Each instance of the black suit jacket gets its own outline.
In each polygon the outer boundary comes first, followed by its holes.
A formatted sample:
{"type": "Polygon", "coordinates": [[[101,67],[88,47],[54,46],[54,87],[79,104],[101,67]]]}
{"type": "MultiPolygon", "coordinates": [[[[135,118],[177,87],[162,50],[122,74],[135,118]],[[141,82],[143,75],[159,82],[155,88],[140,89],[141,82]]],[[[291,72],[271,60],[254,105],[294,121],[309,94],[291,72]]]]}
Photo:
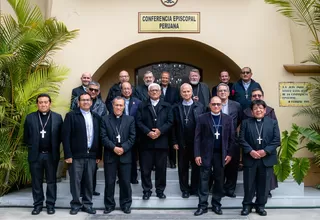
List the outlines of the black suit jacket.
{"type": "Polygon", "coordinates": [[[64,150],[64,155],[65,159],[71,158],[75,159],[84,158],[89,158],[102,159],[102,149],[100,137],[100,121],[101,119],[99,115],[91,111],[93,122],[93,131],[94,135],[92,145],[88,154],[87,151],[87,140],[85,120],[79,108],[66,114],[62,129],[62,139],[64,150]]]}
{"type": "MultiPolygon", "coordinates": [[[[180,103],[175,105],[173,109],[173,113],[174,119],[172,133],[172,145],[178,144],[179,146],[180,147],[185,146],[185,138],[187,137],[184,137],[184,119],[182,102],[180,103]]],[[[198,118],[205,110],[204,106],[199,102],[194,102],[194,108],[192,113],[193,119],[194,117],[195,122],[197,122],[198,118]]]]}
{"type": "Polygon", "coordinates": [[[135,134],[136,136],[135,127],[135,122],[133,116],[122,115],[120,128],[119,129],[120,136],[121,141],[120,146],[117,145],[117,140],[116,136],[118,135],[116,131],[116,120],[114,115],[107,115],[102,118],[101,127],[101,135],[102,143],[104,147],[104,163],[112,163],[120,160],[121,163],[131,163],[132,161],[131,149],[135,141],[135,134]],[[122,147],[125,153],[120,156],[114,153],[113,149],[117,146],[118,147],[122,147]]]}
{"type": "MultiPolygon", "coordinates": [[[[31,162],[36,161],[39,154],[39,140],[40,136],[39,119],[38,112],[39,111],[28,114],[25,120],[24,127],[24,142],[28,147],[28,161],[31,162]]],[[[61,130],[63,122],[61,115],[52,111],[51,112],[51,119],[50,117],[52,127],[51,128],[51,133],[52,155],[53,159],[57,164],[61,156],[60,155],[61,132],[61,130]]]]}
{"type": "Polygon", "coordinates": [[[173,105],[179,102],[180,97],[179,96],[179,92],[177,88],[173,87],[169,84],[166,91],[166,92],[165,96],[162,89],[162,86],[161,89],[162,90],[161,99],[162,97],[164,101],[171,104],[172,105],[173,105]]]}
{"type": "MultiPolygon", "coordinates": [[[[82,85],[78,87],[77,87],[72,90],[71,100],[70,109],[72,109],[72,105],[74,101],[74,99],[81,95],[81,94],[86,93],[86,91],[83,87],[82,85]]],[[[101,93],[99,93],[98,98],[102,99],[101,98],[101,93]]]]}
{"type": "Polygon", "coordinates": [[[236,130],[239,125],[240,125],[242,117],[242,110],[241,105],[237,102],[230,100],[228,100],[228,115],[232,117],[233,121],[234,129],[236,130]]]}
{"type": "Polygon", "coordinates": [[[157,115],[157,121],[154,121],[154,115],[150,99],[141,103],[137,112],[136,121],[137,125],[141,132],[140,143],[140,149],[151,149],[158,148],[163,149],[168,148],[168,137],[173,121],[173,115],[171,105],[167,103],[160,99],[159,103],[157,104],[159,109],[157,115]],[[153,128],[158,128],[162,134],[156,139],[150,139],[147,135],[153,128]]]}
{"type": "Polygon", "coordinates": [[[262,149],[268,154],[261,159],[266,167],[270,167],[277,164],[277,153],[276,149],[280,144],[280,133],[277,121],[272,119],[268,117],[264,117],[263,122],[263,126],[261,138],[263,139],[261,145],[259,145],[257,140],[258,136],[258,133],[255,126],[256,118],[250,118],[243,121],[241,125],[240,135],[240,139],[239,143],[243,149],[243,165],[249,167],[253,165],[256,159],[252,158],[250,154],[251,150],[258,150],[262,149]]]}
{"type": "Polygon", "coordinates": [[[135,90],[135,98],[136,96],[139,100],[143,101],[145,101],[149,100],[148,89],[149,88],[145,85],[139,85],[141,86],[137,86],[135,90]]]}
{"type": "MultiPolygon", "coordinates": [[[[195,134],[194,157],[201,157],[202,162],[202,166],[207,167],[211,167],[211,164],[213,152],[215,136],[214,135],[215,131],[213,126],[213,122],[211,112],[203,114],[199,116],[197,123],[195,134]]],[[[221,136],[222,138],[222,166],[225,167],[225,158],[227,155],[232,156],[233,154],[233,150],[235,142],[235,130],[233,126],[233,122],[231,117],[225,114],[221,113],[222,115],[221,121],[222,123],[222,132],[221,136]]]]}

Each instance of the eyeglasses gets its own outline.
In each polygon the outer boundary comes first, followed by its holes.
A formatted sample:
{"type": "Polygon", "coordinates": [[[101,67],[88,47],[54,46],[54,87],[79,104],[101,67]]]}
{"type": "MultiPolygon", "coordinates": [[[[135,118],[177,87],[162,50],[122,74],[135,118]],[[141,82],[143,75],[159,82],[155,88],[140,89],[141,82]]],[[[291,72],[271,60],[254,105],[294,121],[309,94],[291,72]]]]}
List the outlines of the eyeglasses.
{"type": "Polygon", "coordinates": [[[95,91],[96,93],[99,92],[99,89],[90,88],[88,89],[92,92],[95,91]]]}
{"type": "Polygon", "coordinates": [[[209,103],[213,106],[219,106],[217,107],[221,106],[221,103],[209,103]]]}
{"type": "Polygon", "coordinates": [[[261,98],[263,96],[260,94],[255,94],[251,96],[253,97],[257,97],[261,98]]]}
{"type": "Polygon", "coordinates": [[[80,99],[80,101],[85,102],[90,102],[92,100],[90,99],[80,99]]]}
{"type": "Polygon", "coordinates": [[[242,74],[246,75],[245,74],[247,75],[251,73],[250,71],[242,71],[242,74]]]}

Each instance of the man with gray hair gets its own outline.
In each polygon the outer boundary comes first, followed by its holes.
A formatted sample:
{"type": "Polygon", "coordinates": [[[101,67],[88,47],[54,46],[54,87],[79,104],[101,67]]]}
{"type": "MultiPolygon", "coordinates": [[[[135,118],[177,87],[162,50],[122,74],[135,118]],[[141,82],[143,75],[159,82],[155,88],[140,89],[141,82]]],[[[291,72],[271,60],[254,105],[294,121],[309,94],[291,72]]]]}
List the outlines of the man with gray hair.
{"type": "Polygon", "coordinates": [[[161,93],[161,89],[159,85],[155,83],[151,83],[148,88],[149,99],[141,103],[137,111],[136,120],[137,125],[141,132],[140,143],[140,160],[141,176],[143,191],[143,200],[148,200],[152,193],[152,189],[151,172],[154,165],[156,178],[155,182],[156,194],[158,198],[163,199],[167,198],[164,192],[166,185],[166,170],[168,150],[168,140],[169,132],[173,122],[173,117],[171,105],[160,99],[161,93]]]}
{"type": "Polygon", "coordinates": [[[200,82],[200,77],[201,79],[200,72],[198,69],[192,69],[189,74],[189,82],[192,87],[193,91],[193,97],[192,95],[193,101],[198,102],[198,101],[202,103],[203,105],[207,107],[210,101],[210,91],[208,87],[205,83],[200,82]]]}
{"type": "Polygon", "coordinates": [[[135,95],[139,100],[144,101],[149,100],[148,87],[151,83],[153,83],[155,79],[153,73],[150,71],[146,71],[143,78],[144,84],[145,85],[141,85],[137,86],[136,90],[136,94],[135,95]]]}

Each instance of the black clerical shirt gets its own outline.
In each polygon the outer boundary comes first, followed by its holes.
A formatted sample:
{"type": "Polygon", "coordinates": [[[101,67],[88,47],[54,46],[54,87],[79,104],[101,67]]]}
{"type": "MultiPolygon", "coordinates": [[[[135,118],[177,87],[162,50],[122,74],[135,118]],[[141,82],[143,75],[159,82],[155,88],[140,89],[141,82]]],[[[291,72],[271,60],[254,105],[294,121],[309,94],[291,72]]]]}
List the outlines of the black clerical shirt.
{"type": "Polygon", "coordinates": [[[218,129],[218,133],[221,135],[218,135],[218,139],[216,139],[216,135],[213,136],[214,140],[214,152],[220,152],[222,148],[222,126],[221,115],[212,115],[211,113],[211,120],[213,120],[213,124],[215,124],[216,126],[213,125],[213,129],[215,134],[218,129]]]}
{"type": "Polygon", "coordinates": [[[38,111],[38,114],[40,114],[41,122],[42,120],[42,125],[45,126],[43,130],[47,133],[44,134],[44,138],[42,138],[42,134],[40,132],[42,131],[42,127],[40,122],[38,119],[39,129],[39,151],[42,152],[52,152],[51,139],[51,135],[52,119],[50,115],[49,121],[48,118],[50,113],[50,111],[45,114],[42,113],[38,111]],[[48,123],[46,124],[47,120],[48,120],[48,123]]]}

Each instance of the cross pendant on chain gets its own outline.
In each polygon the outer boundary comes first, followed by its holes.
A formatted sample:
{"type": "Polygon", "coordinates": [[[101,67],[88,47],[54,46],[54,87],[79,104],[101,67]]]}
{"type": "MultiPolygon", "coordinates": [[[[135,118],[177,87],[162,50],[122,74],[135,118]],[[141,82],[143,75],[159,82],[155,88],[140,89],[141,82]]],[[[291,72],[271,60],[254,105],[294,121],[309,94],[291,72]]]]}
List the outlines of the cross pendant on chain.
{"type": "Polygon", "coordinates": [[[220,132],[219,134],[218,129],[214,134],[216,137],[216,139],[219,139],[220,132]]]}
{"type": "Polygon", "coordinates": [[[260,142],[258,143],[261,144],[261,141],[264,139],[261,139],[260,135],[258,139],[256,139],[260,142]]]}
{"type": "Polygon", "coordinates": [[[44,137],[46,132],[43,128],[40,132],[42,136],[43,139],[44,137]]]}
{"type": "Polygon", "coordinates": [[[186,125],[188,123],[189,119],[187,118],[185,120],[184,118],[186,125]]]}

